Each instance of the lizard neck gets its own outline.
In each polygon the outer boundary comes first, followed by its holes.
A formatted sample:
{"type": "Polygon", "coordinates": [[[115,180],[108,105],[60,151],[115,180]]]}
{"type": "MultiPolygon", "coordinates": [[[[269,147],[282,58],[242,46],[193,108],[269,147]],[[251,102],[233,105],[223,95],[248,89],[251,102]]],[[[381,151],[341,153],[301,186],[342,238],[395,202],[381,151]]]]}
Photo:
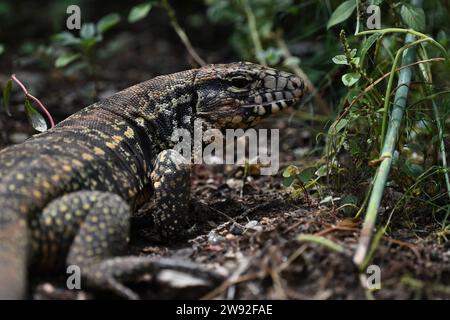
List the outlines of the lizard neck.
{"type": "Polygon", "coordinates": [[[136,85],[127,89],[127,96],[120,92],[103,102],[102,106],[121,117],[130,125],[137,130],[142,139],[149,138],[152,149],[151,152],[153,155],[165,149],[173,148],[174,143],[171,139],[174,130],[178,128],[183,129],[193,130],[193,104],[195,104],[196,97],[194,87],[194,81],[197,69],[179,72],[171,75],[157,77],[142,83],[136,85]]]}
{"type": "Polygon", "coordinates": [[[138,84],[90,106],[75,114],[59,124],[51,131],[61,131],[74,130],[78,128],[89,128],[89,130],[76,130],[80,140],[87,141],[94,147],[100,147],[105,152],[123,175],[130,186],[118,186],[123,189],[119,194],[125,194],[127,198],[133,198],[149,182],[150,174],[153,169],[153,162],[158,153],[165,149],[172,148],[174,144],[171,140],[172,134],[175,128],[184,128],[191,131],[193,126],[193,104],[195,100],[194,80],[197,70],[190,70],[166,76],[158,77],[151,80],[138,84]]]}

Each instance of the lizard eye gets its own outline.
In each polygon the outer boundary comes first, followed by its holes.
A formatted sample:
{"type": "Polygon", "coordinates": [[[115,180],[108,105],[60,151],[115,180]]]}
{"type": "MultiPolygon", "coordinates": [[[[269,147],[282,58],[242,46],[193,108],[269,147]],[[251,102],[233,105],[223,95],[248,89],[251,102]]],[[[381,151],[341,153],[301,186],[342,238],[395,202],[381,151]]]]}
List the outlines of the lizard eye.
{"type": "Polygon", "coordinates": [[[241,76],[239,76],[231,79],[231,84],[236,88],[240,89],[244,89],[248,87],[250,83],[249,79],[246,78],[241,76]]]}

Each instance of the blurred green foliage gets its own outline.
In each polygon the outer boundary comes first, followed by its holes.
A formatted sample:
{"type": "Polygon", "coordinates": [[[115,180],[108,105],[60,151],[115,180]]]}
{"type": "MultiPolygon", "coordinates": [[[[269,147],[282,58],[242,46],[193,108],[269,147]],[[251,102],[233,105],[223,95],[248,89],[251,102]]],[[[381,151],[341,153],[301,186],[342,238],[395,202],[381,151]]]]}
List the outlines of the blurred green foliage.
{"type": "Polygon", "coordinates": [[[276,24],[276,19],[279,14],[287,14],[296,10],[292,0],[282,0],[278,1],[266,0],[233,0],[229,1],[217,0],[205,0],[208,7],[207,11],[207,15],[210,21],[214,23],[221,23],[232,24],[234,29],[230,41],[232,45],[244,59],[250,60],[256,56],[265,57],[261,59],[267,60],[272,65],[278,64],[281,58],[281,51],[271,47],[276,24]],[[254,45],[251,40],[251,30],[248,24],[248,14],[246,11],[246,5],[250,8],[255,20],[255,26],[262,43],[267,45],[268,49],[261,52],[255,52],[254,45]]]}
{"type": "Polygon", "coordinates": [[[94,61],[95,55],[95,49],[98,44],[102,42],[104,33],[118,24],[121,18],[117,13],[112,13],[103,17],[96,23],[83,23],[79,32],[79,37],[75,36],[73,33],[66,31],[56,34],[52,38],[53,42],[64,49],[55,61],[55,67],[62,68],[67,66],[72,63],[81,59],[84,60],[77,65],[78,68],[88,68],[91,73],[94,73],[95,65],[94,61]]]}

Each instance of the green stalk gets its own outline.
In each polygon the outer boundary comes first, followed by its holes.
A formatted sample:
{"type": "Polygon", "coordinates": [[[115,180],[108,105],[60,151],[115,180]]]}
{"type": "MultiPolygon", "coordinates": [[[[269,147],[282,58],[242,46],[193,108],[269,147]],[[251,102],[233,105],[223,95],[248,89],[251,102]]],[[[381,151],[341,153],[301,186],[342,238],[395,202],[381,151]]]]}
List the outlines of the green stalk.
{"type": "MultiPolygon", "coordinates": [[[[442,166],[446,169],[448,169],[447,158],[447,154],[445,144],[444,135],[444,131],[438,107],[434,98],[431,98],[432,107],[438,131],[438,135],[440,144],[439,146],[442,159],[442,166]]],[[[428,96],[432,96],[434,93],[431,85],[432,81],[432,76],[429,64],[428,65],[423,64],[419,65],[424,80],[428,83],[426,87],[426,91],[428,96]]],[[[448,171],[444,173],[444,175],[448,196],[450,200],[450,179],[448,171]]],[[[447,212],[442,223],[443,230],[446,226],[447,220],[450,214],[450,209],[448,206],[447,212]]],[[[429,59],[426,50],[421,46],[421,51],[425,59],[429,59]]]]}
{"type": "Polygon", "coordinates": [[[248,2],[248,0],[242,0],[242,4],[246,15],[249,29],[251,37],[256,53],[255,55],[259,61],[260,65],[267,66],[267,63],[264,58],[258,58],[258,53],[263,51],[263,47],[261,41],[257,28],[256,22],[256,18],[253,12],[251,7],[248,2]]]}
{"type": "Polygon", "coordinates": [[[192,45],[189,38],[183,28],[179,24],[176,15],[175,11],[167,0],[162,0],[161,5],[166,11],[169,17],[171,25],[175,31],[185,47],[190,55],[199,66],[203,66],[207,64],[199,55],[192,45]]]}
{"type": "Polygon", "coordinates": [[[308,234],[301,234],[297,236],[297,241],[302,242],[311,242],[316,243],[325,247],[331,250],[332,251],[339,253],[345,253],[345,249],[340,245],[324,237],[308,234]]]}
{"type": "MultiPolygon", "coordinates": [[[[356,251],[353,260],[356,265],[363,267],[371,241],[372,235],[374,229],[378,211],[389,174],[391,168],[393,156],[398,139],[399,133],[405,110],[412,73],[411,66],[400,70],[396,94],[395,93],[394,103],[390,117],[386,135],[383,146],[380,159],[383,159],[377,170],[371,194],[366,213],[365,219],[356,251]]],[[[402,66],[413,63],[415,56],[415,47],[404,49],[402,60],[402,66]]],[[[407,32],[405,40],[405,45],[412,44],[415,40],[414,32],[407,32]]],[[[412,0],[413,5],[418,6],[422,6],[422,0],[412,0]]]]}
{"type": "Polygon", "coordinates": [[[356,26],[355,35],[359,33],[360,27],[360,16],[361,18],[360,11],[360,6],[359,1],[356,1],[356,12],[357,10],[356,18],[357,16],[356,26]]]}
{"type": "MultiPolygon", "coordinates": [[[[444,137],[444,132],[438,108],[435,101],[433,100],[432,99],[432,104],[433,110],[436,120],[438,131],[439,138],[440,142],[440,151],[442,159],[442,163],[443,167],[447,170],[445,173],[445,179],[448,196],[450,200],[450,179],[448,171],[447,157],[447,156],[444,137]]],[[[447,212],[443,221],[442,225],[443,229],[445,228],[450,214],[450,208],[447,208],[447,212]]]]}
{"type": "Polygon", "coordinates": [[[393,82],[395,75],[395,71],[402,55],[405,50],[423,42],[429,41],[430,38],[423,38],[408,44],[407,44],[398,50],[394,59],[390,74],[386,91],[384,101],[384,105],[383,118],[381,132],[381,146],[383,146],[386,133],[387,125],[388,121],[389,107],[390,96],[392,91],[393,82]]]}

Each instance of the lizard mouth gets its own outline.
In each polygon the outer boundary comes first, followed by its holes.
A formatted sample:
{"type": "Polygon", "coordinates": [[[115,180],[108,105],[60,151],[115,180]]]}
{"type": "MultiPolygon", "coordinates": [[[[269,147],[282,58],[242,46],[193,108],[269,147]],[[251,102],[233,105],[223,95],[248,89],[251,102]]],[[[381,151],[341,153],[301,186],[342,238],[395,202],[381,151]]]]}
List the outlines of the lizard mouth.
{"type": "Polygon", "coordinates": [[[284,110],[290,107],[300,100],[298,99],[295,98],[291,99],[283,99],[271,101],[272,102],[250,104],[242,106],[242,107],[246,109],[249,108],[253,108],[252,113],[259,116],[268,115],[279,112],[280,110],[284,110]]]}

